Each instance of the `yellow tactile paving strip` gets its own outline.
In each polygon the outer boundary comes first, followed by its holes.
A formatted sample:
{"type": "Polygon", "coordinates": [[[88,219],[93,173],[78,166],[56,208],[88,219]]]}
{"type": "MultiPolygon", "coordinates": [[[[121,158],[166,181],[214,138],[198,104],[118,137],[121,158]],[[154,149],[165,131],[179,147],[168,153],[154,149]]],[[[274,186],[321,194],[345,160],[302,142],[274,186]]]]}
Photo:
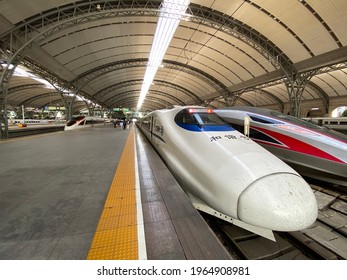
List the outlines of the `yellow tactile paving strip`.
{"type": "Polygon", "coordinates": [[[87,258],[90,260],[133,260],[138,259],[138,239],[137,228],[136,205],[135,161],[134,140],[133,128],[129,134],[115,174],[106,200],[104,206],[87,258]]]}

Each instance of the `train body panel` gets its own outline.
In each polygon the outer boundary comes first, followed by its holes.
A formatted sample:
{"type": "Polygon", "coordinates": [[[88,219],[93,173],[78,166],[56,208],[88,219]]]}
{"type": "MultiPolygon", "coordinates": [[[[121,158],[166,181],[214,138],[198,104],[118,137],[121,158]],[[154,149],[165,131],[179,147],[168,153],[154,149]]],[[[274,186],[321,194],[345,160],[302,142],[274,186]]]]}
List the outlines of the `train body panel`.
{"type": "Polygon", "coordinates": [[[297,230],[308,226],[313,223],[317,216],[317,206],[313,192],[307,184],[295,171],[282,161],[254,142],[223,122],[211,125],[208,124],[208,116],[214,121],[215,113],[205,113],[206,108],[196,107],[181,107],[176,109],[156,111],[140,120],[138,125],[166,163],[191,200],[207,206],[222,214],[252,226],[273,230],[297,230]],[[206,119],[199,124],[193,124],[184,121],[190,114],[193,118],[206,119]],[[277,195],[284,198],[287,203],[280,203],[273,198],[271,192],[275,187],[277,195]],[[290,212],[287,204],[293,204],[290,212]],[[251,214],[256,211],[257,215],[251,214]]]}
{"type": "Polygon", "coordinates": [[[307,122],[271,110],[249,107],[234,107],[216,110],[216,113],[232,125],[243,131],[243,123],[245,116],[251,117],[251,130],[250,137],[258,143],[290,165],[301,174],[310,177],[338,184],[347,186],[347,136],[337,132],[323,128],[307,122]]]}

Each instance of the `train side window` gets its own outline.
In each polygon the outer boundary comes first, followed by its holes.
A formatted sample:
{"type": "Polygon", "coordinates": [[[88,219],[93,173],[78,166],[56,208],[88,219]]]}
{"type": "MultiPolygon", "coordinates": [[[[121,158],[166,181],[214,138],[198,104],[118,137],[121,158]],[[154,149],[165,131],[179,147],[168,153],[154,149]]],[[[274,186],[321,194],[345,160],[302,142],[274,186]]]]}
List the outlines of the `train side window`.
{"type": "Polygon", "coordinates": [[[177,123],[184,124],[196,124],[196,122],[193,118],[192,114],[190,114],[186,112],[181,112],[177,114],[175,118],[175,122],[177,123]]]}
{"type": "Polygon", "coordinates": [[[256,122],[267,124],[275,124],[271,121],[267,120],[266,119],[254,116],[250,116],[251,119],[256,122]]]}

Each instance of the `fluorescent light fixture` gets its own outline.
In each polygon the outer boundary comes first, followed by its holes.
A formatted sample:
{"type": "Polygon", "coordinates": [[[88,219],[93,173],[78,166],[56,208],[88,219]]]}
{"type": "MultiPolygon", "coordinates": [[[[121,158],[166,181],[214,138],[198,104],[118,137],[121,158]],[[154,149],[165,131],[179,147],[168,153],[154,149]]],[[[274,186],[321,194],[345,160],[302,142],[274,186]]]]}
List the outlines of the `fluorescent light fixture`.
{"type": "Polygon", "coordinates": [[[143,82],[137,107],[137,111],[140,109],[150,86],[152,83],[159,67],[161,66],[163,58],[169,45],[178,26],[182,17],[185,13],[188,7],[190,0],[163,0],[163,1],[156,29],[152,45],[148,63],[145,73],[143,82]]]}

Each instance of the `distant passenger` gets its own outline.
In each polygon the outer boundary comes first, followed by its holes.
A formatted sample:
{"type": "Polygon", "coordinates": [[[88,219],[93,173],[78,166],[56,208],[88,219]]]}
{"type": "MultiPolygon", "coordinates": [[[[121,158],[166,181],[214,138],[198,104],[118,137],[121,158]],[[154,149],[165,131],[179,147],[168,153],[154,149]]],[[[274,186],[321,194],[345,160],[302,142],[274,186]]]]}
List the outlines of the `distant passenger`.
{"type": "Polygon", "coordinates": [[[123,129],[126,129],[127,122],[125,120],[123,123],[123,129]]]}

